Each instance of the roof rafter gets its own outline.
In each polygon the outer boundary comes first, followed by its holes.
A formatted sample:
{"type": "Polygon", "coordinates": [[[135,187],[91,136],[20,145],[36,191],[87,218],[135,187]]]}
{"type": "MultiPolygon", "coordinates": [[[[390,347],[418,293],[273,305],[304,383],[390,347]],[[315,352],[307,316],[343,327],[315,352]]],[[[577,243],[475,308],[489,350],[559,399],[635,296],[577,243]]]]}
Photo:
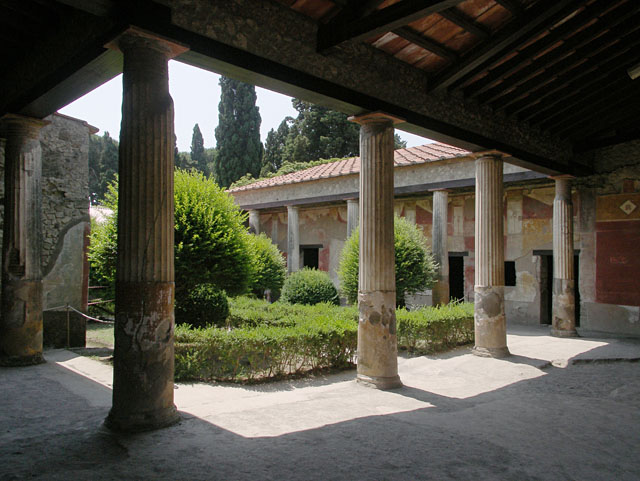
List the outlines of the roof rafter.
{"type": "Polygon", "coordinates": [[[439,12],[439,15],[462,28],[466,31],[480,38],[485,39],[490,36],[490,32],[488,29],[478,22],[469,17],[455,8],[450,8],[439,12]]]}
{"type": "Polygon", "coordinates": [[[318,51],[323,51],[349,40],[364,40],[375,36],[379,34],[388,32],[431,14],[453,7],[463,0],[405,0],[351,21],[347,19],[337,19],[324,25],[320,25],[318,29],[317,46],[318,51]]]}
{"type": "Polygon", "coordinates": [[[425,37],[409,27],[402,27],[391,31],[396,35],[418,46],[452,62],[455,62],[458,58],[457,53],[453,50],[440,43],[425,37]]]}

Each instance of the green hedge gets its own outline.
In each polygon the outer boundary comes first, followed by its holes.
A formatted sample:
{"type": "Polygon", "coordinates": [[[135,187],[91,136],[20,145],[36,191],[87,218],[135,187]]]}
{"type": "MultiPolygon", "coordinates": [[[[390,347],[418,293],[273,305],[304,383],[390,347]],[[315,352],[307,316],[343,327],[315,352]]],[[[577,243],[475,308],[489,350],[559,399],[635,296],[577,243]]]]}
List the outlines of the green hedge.
{"type": "MultiPolygon", "coordinates": [[[[264,301],[240,297],[230,300],[230,314],[227,328],[212,327],[196,329],[177,325],[175,336],[175,357],[176,381],[195,380],[244,381],[278,377],[324,368],[345,368],[353,365],[357,347],[357,307],[342,307],[326,304],[310,306],[285,304],[280,302],[270,304],[264,301]]],[[[435,352],[473,341],[473,304],[452,304],[436,308],[428,307],[413,311],[397,310],[398,348],[417,353],[435,352]]]]}
{"type": "Polygon", "coordinates": [[[396,312],[398,346],[411,352],[418,353],[430,353],[449,349],[459,345],[474,342],[474,318],[473,303],[450,303],[450,304],[436,307],[426,307],[411,311],[399,308],[396,312]]]}

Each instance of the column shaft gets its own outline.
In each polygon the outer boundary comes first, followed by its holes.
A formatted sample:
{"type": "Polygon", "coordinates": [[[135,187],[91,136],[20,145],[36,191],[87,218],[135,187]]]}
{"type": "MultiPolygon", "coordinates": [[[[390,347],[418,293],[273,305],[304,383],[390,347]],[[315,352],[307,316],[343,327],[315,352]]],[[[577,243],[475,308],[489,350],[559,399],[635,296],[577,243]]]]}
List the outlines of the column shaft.
{"type": "Polygon", "coordinates": [[[359,203],[358,199],[347,199],[347,238],[349,238],[354,229],[358,227],[359,219],[359,203]]]}
{"type": "Polygon", "coordinates": [[[358,296],[359,316],[357,380],[363,384],[381,389],[391,389],[402,385],[398,373],[397,361],[395,261],[394,252],[394,196],[393,157],[394,137],[393,120],[383,117],[374,117],[361,120],[360,143],[361,171],[360,176],[360,228],[359,291],[358,296]]]}
{"type": "Polygon", "coordinates": [[[433,212],[432,235],[432,250],[434,258],[438,265],[437,280],[432,290],[432,304],[435,306],[449,303],[450,298],[449,287],[448,237],[447,227],[448,221],[448,191],[444,190],[438,190],[433,192],[433,212]]]}
{"type": "Polygon", "coordinates": [[[41,181],[41,149],[38,131],[49,122],[15,115],[7,115],[2,120],[2,136],[6,139],[5,150],[5,199],[2,256],[2,297],[0,325],[0,365],[13,366],[37,364],[43,362],[43,335],[41,251],[42,246],[41,215],[42,192],[41,181]]]}
{"type": "Polygon", "coordinates": [[[509,354],[506,339],[506,321],[504,303],[504,243],[503,220],[503,161],[498,157],[486,156],[476,160],[475,237],[475,341],[474,354],[491,357],[503,357],[509,354]]]}
{"type": "Polygon", "coordinates": [[[179,419],[173,402],[174,352],[174,210],[173,169],[174,110],[168,87],[168,59],[171,51],[165,42],[127,33],[117,42],[124,55],[122,119],[119,158],[118,247],[116,285],[116,312],[113,399],[113,405],[106,424],[114,430],[135,431],[154,429],[172,424],[179,419]]]}
{"type": "Polygon", "coordinates": [[[254,234],[256,234],[256,235],[260,233],[260,214],[258,210],[249,210],[249,231],[254,234]]]}
{"type": "Polygon", "coordinates": [[[300,264],[299,232],[299,214],[297,206],[287,206],[287,213],[288,214],[287,221],[288,245],[287,263],[288,273],[290,274],[299,270],[300,264]]]}
{"type": "Polygon", "coordinates": [[[553,207],[553,286],[552,317],[552,327],[551,334],[560,337],[569,337],[576,336],[575,321],[574,267],[573,230],[573,217],[571,191],[571,181],[569,177],[559,177],[555,179],[556,192],[553,207]]]}

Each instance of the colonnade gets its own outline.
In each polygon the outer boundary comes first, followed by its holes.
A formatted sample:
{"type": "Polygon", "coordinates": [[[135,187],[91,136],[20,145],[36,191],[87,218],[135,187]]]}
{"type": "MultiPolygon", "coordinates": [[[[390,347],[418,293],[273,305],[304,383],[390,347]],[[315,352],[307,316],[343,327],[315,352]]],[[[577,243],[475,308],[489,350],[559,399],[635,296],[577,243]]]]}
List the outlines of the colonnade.
{"type": "MultiPolygon", "coordinates": [[[[168,88],[168,60],[185,49],[180,46],[131,29],[112,44],[124,54],[122,126],[120,139],[118,240],[113,405],[106,422],[112,429],[129,431],[153,429],[175,423],[179,418],[173,402],[174,349],[173,344],[174,313],[173,104],[168,88]]],[[[394,183],[393,176],[395,118],[375,112],[351,119],[360,125],[360,199],[347,201],[348,232],[360,222],[359,311],[357,382],[376,388],[391,389],[403,385],[398,375],[395,306],[396,295],[393,224],[394,183]]],[[[0,120],[5,146],[5,176],[6,194],[2,273],[2,315],[0,323],[0,362],[4,364],[31,364],[42,362],[42,291],[40,221],[40,172],[41,156],[38,133],[44,121],[11,115],[0,120]]],[[[504,306],[504,276],[502,158],[497,155],[485,155],[476,160],[475,304],[476,354],[495,357],[508,355],[504,306]]],[[[575,335],[570,181],[566,178],[556,178],[557,193],[554,205],[554,300],[553,335],[575,335]]],[[[434,253],[440,265],[436,295],[439,303],[448,301],[447,257],[447,191],[434,191],[434,253]]],[[[299,265],[298,206],[288,206],[288,271],[295,271],[299,265]]],[[[256,212],[249,216],[251,229],[259,233],[259,217],[256,212]]]]}

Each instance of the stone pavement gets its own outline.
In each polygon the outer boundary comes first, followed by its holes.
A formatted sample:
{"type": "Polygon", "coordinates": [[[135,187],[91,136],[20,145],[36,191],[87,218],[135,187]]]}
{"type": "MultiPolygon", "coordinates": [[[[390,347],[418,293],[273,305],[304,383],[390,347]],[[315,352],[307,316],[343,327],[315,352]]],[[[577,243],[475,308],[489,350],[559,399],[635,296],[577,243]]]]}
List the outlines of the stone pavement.
{"type": "Polygon", "coordinates": [[[313,378],[249,386],[222,384],[177,384],[174,398],[184,420],[177,426],[154,432],[132,435],[115,435],[101,426],[111,404],[112,367],[65,350],[46,351],[47,364],[23,368],[0,368],[0,480],[27,479],[75,479],[330,480],[406,480],[429,479],[520,480],[640,480],[640,355],[640,340],[625,339],[559,339],[548,336],[548,329],[509,328],[508,344],[513,356],[500,360],[474,357],[467,347],[437,356],[399,357],[399,373],[405,387],[384,393],[354,383],[355,370],[313,378]]]}

